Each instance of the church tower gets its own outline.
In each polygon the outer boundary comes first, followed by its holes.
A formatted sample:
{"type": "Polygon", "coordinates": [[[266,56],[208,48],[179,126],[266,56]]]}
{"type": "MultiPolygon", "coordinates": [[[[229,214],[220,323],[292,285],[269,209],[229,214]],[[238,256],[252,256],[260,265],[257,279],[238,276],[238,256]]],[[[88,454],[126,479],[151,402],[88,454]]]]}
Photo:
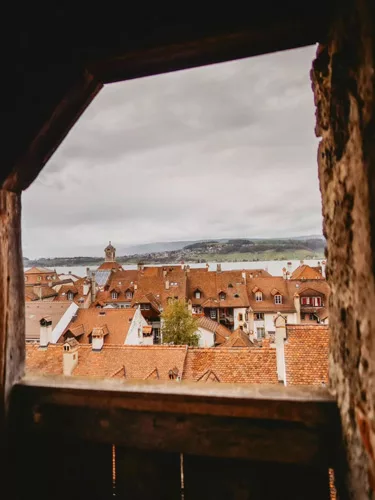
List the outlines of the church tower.
{"type": "Polygon", "coordinates": [[[105,262],[115,262],[116,258],[115,260],[116,249],[112,246],[111,241],[109,241],[109,245],[105,248],[105,262]]]}

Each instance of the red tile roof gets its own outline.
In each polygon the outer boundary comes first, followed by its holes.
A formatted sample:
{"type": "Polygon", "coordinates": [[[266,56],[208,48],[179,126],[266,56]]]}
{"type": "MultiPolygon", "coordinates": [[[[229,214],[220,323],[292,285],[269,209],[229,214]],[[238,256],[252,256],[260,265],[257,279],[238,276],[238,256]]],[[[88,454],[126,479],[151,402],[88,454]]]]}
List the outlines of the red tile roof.
{"type": "Polygon", "coordinates": [[[122,270],[122,267],[118,262],[114,261],[112,262],[104,262],[99,266],[97,270],[122,270]]]}
{"type": "Polygon", "coordinates": [[[224,343],[219,347],[234,347],[238,348],[247,347],[256,347],[253,343],[249,338],[244,331],[238,328],[238,329],[231,333],[230,337],[227,339],[225,343],[224,343]]]}
{"type": "Polygon", "coordinates": [[[286,280],[282,277],[267,277],[263,278],[253,278],[247,280],[247,287],[249,298],[249,303],[254,312],[295,312],[293,297],[289,290],[288,280],[286,280]],[[282,295],[282,304],[275,304],[275,295],[278,293],[282,295]],[[255,293],[258,291],[262,292],[262,301],[256,301],[255,293]]]}
{"type": "Polygon", "coordinates": [[[291,275],[290,279],[294,280],[317,279],[321,280],[325,279],[318,268],[309,266],[310,265],[301,265],[295,269],[291,275]]]}
{"type": "Polygon", "coordinates": [[[210,370],[210,377],[214,375],[217,380],[223,383],[273,384],[278,382],[276,370],[276,349],[270,348],[223,348],[218,349],[216,348],[189,348],[186,359],[183,380],[188,380],[195,381],[207,379],[207,374],[210,370]]]}
{"type": "Polygon", "coordinates": [[[328,365],[329,343],[330,334],[329,327],[324,325],[287,325],[287,339],[284,345],[287,380],[287,385],[319,385],[328,383],[328,365]]]}
{"type": "Polygon", "coordinates": [[[67,327],[64,331],[58,342],[63,342],[65,333],[69,331],[75,336],[80,343],[88,343],[90,335],[95,327],[105,326],[108,328],[109,334],[105,336],[104,344],[114,344],[119,345],[124,344],[132,320],[136,311],[135,309],[102,309],[91,308],[87,309],[78,309],[76,317],[67,327]],[[84,333],[80,333],[77,337],[79,331],[84,333]]]}
{"type": "MultiPolygon", "coordinates": [[[[114,377],[126,380],[143,380],[151,378],[157,378],[161,380],[169,380],[169,372],[176,368],[181,377],[187,350],[186,346],[106,346],[100,351],[93,351],[91,345],[80,344],[78,351],[78,364],[73,372],[73,376],[79,376],[101,378],[110,378],[114,377]]],[[[45,350],[40,349],[36,344],[26,345],[26,372],[40,374],[62,374],[63,344],[51,345],[45,350]]]]}

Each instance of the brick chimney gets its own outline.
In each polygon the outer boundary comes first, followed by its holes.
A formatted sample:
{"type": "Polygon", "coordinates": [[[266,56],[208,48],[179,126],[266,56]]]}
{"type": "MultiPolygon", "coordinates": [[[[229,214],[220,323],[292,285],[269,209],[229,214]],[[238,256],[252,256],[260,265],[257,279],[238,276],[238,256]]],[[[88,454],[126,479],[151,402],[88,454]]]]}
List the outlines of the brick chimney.
{"type": "Polygon", "coordinates": [[[284,344],[286,337],[286,318],[279,313],[278,313],[274,320],[275,328],[275,334],[276,356],[277,370],[278,380],[286,385],[286,372],[285,359],[284,344]]]}
{"type": "Polygon", "coordinates": [[[63,354],[63,375],[67,376],[71,376],[74,370],[78,363],[78,343],[76,339],[70,338],[64,343],[63,348],[64,349],[63,354]]]}
{"type": "Polygon", "coordinates": [[[166,280],[165,283],[165,289],[168,290],[169,290],[170,285],[169,280],[166,280]]]}
{"type": "Polygon", "coordinates": [[[51,316],[48,315],[43,317],[40,321],[40,345],[39,343],[40,348],[47,348],[52,339],[52,320],[51,316]]]}
{"type": "Polygon", "coordinates": [[[221,263],[217,263],[217,273],[221,273],[222,272],[221,263]]]}
{"type": "Polygon", "coordinates": [[[284,267],[282,270],[283,275],[283,279],[286,280],[287,278],[287,269],[284,267]]]}

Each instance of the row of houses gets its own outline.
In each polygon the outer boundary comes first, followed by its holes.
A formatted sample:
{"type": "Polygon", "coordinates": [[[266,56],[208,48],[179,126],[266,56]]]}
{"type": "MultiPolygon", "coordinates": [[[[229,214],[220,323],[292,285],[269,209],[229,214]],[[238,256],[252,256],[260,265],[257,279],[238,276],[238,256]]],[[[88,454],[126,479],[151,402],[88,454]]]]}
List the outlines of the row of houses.
{"type": "MultiPolygon", "coordinates": [[[[247,336],[240,330],[230,334],[231,343],[215,348],[193,348],[185,346],[155,345],[106,345],[102,342],[79,343],[74,336],[68,337],[65,342],[52,344],[43,342],[42,335],[40,343],[27,343],[26,348],[26,368],[29,373],[119,379],[124,381],[135,380],[156,380],[176,382],[208,382],[258,384],[311,385],[326,385],[328,381],[329,328],[325,325],[288,325],[282,315],[275,317],[275,339],[271,342],[268,338],[255,345],[249,345],[247,336]]],[[[100,339],[106,334],[104,327],[95,327],[93,335],[100,339]]],[[[42,321],[41,328],[48,338],[48,322],[42,321]]]]}
{"type": "MultiPolygon", "coordinates": [[[[115,249],[110,243],[105,249],[105,262],[94,272],[89,271],[84,279],[73,275],[59,275],[48,269],[33,268],[25,273],[26,323],[32,317],[38,321],[50,310],[54,325],[55,310],[60,311],[63,306],[68,311],[54,334],[54,339],[65,340],[69,324],[77,339],[92,336],[92,331],[77,335],[79,325],[91,324],[89,318],[96,316],[97,324],[101,324],[100,318],[105,318],[108,331],[104,337],[104,343],[114,343],[111,339],[123,338],[138,344],[160,343],[161,331],[161,313],[173,299],[185,301],[192,314],[199,318],[200,345],[209,347],[225,342],[233,331],[242,330],[252,342],[275,336],[274,318],[280,312],[289,324],[328,324],[328,310],[329,288],[324,278],[324,262],[318,269],[302,264],[294,272],[284,269],[283,276],[271,276],[265,269],[251,270],[222,271],[220,263],[213,272],[208,267],[194,268],[185,265],[165,266],[145,266],[141,264],[134,270],[123,270],[120,264],[116,262],[115,249]],[[131,333],[125,332],[125,327],[120,335],[108,325],[111,310],[125,313],[112,316],[124,319],[123,324],[131,324],[131,333]],[[70,313],[70,322],[65,322],[70,313]]],[[[38,326],[27,328],[28,339],[33,339],[38,326]]]]}

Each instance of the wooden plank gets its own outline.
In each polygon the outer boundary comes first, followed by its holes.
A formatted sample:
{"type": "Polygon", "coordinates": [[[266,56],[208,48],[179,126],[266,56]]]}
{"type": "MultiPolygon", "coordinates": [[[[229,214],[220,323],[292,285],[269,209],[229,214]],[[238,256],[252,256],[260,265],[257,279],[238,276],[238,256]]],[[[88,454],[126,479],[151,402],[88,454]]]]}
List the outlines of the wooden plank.
{"type": "Polygon", "coordinates": [[[86,498],[95,500],[110,499],[113,493],[112,476],[112,446],[88,442],[75,438],[69,439],[56,428],[54,434],[43,436],[24,432],[20,429],[13,434],[11,455],[12,459],[12,490],[14,497],[20,500],[34,498],[41,500],[65,500],[69,499],[80,500],[86,498]]]}
{"type": "Polygon", "coordinates": [[[115,489],[116,497],[130,499],[138,500],[150,498],[157,498],[168,500],[174,500],[181,497],[181,479],[180,454],[176,453],[159,453],[116,447],[116,485],[115,489]]]}
{"type": "Polygon", "coordinates": [[[23,376],[25,351],[24,324],[24,284],[21,243],[21,208],[20,193],[11,192],[4,190],[0,190],[0,442],[4,445],[4,436],[5,422],[8,409],[9,394],[13,384],[23,376]]]}
{"type": "Polygon", "coordinates": [[[43,75],[39,90],[42,95],[44,90],[48,97],[40,102],[33,99],[31,103],[25,102],[25,108],[31,116],[26,121],[31,122],[35,120],[35,124],[29,126],[27,145],[24,149],[18,143],[17,157],[13,164],[8,162],[4,167],[4,172],[8,172],[7,178],[0,174],[0,184],[5,189],[19,191],[26,189],[36,177],[81,115],[103,86],[93,75],[86,71],[75,67],[71,68],[65,65],[58,66],[52,65],[43,75]],[[9,173],[9,165],[13,167],[9,173]]]}
{"type": "Polygon", "coordinates": [[[294,464],[288,465],[269,463],[259,463],[234,459],[230,460],[184,455],[183,459],[184,469],[184,500],[205,500],[210,497],[216,500],[234,498],[238,500],[272,500],[276,499],[281,500],[320,500],[329,499],[329,486],[328,469],[320,467],[306,467],[294,464]]]}
{"type": "MultiPolygon", "coordinates": [[[[286,413],[268,419],[269,411],[261,413],[259,402],[255,400],[255,412],[251,412],[252,399],[235,398],[229,388],[205,385],[199,390],[197,384],[185,388],[183,384],[141,384],[144,392],[136,384],[138,397],[143,393],[144,399],[135,399],[131,384],[110,384],[111,390],[104,381],[85,381],[85,389],[72,389],[72,379],[68,380],[70,387],[66,393],[62,387],[32,387],[29,382],[16,385],[12,400],[12,420],[14,425],[42,435],[52,433],[57,425],[62,435],[146,450],[207,455],[208,456],[237,457],[255,460],[291,463],[327,463],[327,467],[334,459],[337,432],[340,428],[336,414],[332,412],[330,421],[327,413],[323,422],[324,410],[320,418],[306,423],[296,419],[301,402],[293,400],[293,411],[289,422],[286,413]],[[228,415],[229,401],[233,402],[233,415],[228,415]],[[167,395],[167,403],[163,412],[163,398],[167,395]],[[139,402],[144,403],[148,399],[147,411],[139,402]],[[222,415],[214,409],[217,402],[222,415]],[[199,395],[194,395],[194,389],[201,391],[199,395]],[[224,390],[220,400],[220,389],[224,390]],[[241,417],[241,404],[244,409],[241,417]],[[191,403],[184,406],[183,401],[191,403]]],[[[264,397],[262,404],[266,407],[271,400],[264,397]]],[[[319,403],[315,401],[317,417],[319,403]]],[[[324,405],[329,403],[323,397],[324,405]]],[[[308,415],[302,411],[301,415],[308,415]]]]}
{"type": "Polygon", "coordinates": [[[336,401],[325,388],[273,385],[210,384],[149,381],[127,383],[119,380],[90,380],[86,378],[54,376],[39,376],[27,375],[17,385],[14,390],[14,398],[20,400],[30,396],[36,405],[50,404],[62,406],[120,409],[143,411],[168,412],[184,414],[194,414],[276,420],[291,422],[301,422],[311,426],[330,426],[339,422],[336,401]]]}

